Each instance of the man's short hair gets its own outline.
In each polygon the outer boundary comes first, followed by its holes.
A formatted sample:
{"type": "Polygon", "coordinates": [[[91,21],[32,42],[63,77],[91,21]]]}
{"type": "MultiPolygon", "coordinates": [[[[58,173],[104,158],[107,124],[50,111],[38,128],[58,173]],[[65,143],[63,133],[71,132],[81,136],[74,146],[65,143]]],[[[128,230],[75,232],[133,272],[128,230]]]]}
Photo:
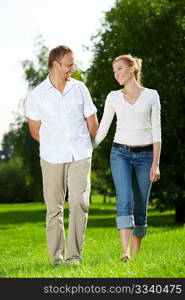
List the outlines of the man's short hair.
{"type": "Polygon", "coordinates": [[[59,45],[61,46],[58,46],[52,49],[49,54],[48,63],[48,67],[50,70],[53,66],[53,62],[60,59],[65,55],[69,53],[73,53],[71,49],[67,46],[63,45],[59,45]]]}

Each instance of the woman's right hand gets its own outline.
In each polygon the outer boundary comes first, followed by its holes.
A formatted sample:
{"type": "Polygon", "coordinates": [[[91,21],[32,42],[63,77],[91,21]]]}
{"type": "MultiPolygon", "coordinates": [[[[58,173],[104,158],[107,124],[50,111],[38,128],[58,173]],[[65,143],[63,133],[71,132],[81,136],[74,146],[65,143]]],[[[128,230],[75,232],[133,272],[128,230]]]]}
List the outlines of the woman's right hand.
{"type": "Polygon", "coordinates": [[[152,165],[150,171],[150,179],[152,183],[158,181],[160,178],[160,174],[159,165],[153,164],[152,165]]]}

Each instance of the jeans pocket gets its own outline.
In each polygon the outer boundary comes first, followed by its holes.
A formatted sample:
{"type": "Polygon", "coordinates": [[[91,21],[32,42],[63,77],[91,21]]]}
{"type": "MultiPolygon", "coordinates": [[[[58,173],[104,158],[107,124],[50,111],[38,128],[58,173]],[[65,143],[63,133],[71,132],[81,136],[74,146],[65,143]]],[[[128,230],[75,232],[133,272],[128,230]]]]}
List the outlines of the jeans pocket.
{"type": "Polygon", "coordinates": [[[110,160],[113,160],[121,154],[119,150],[118,151],[116,150],[111,150],[110,156],[110,160]]]}
{"type": "Polygon", "coordinates": [[[152,150],[150,151],[145,151],[144,153],[144,157],[148,159],[153,159],[153,151],[152,150]]]}
{"type": "Polygon", "coordinates": [[[119,152],[117,151],[113,151],[115,150],[111,151],[110,155],[115,154],[119,154],[119,152]]]}

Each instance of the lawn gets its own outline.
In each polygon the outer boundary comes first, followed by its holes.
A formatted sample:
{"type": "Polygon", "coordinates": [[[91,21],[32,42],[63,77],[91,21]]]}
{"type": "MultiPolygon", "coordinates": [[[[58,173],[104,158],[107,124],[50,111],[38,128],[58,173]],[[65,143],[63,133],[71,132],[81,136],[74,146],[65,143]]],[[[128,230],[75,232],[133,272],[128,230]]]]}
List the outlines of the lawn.
{"type": "MultiPolygon", "coordinates": [[[[0,277],[3,278],[28,278],[32,277],[36,278],[40,277],[45,278],[98,278],[102,277],[113,278],[152,278],[156,277],[163,278],[185,278],[185,226],[174,224],[174,211],[166,211],[162,213],[154,211],[149,211],[148,224],[149,224],[148,233],[143,242],[140,255],[136,256],[125,265],[120,262],[121,251],[118,231],[115,229],[115,200],[108,204],[103,204],[101,198],[94,197],[90,208],[88,224],[83,252],[83,256],[84,260],[80,266],[64,265],[57,267],[51,266],[45,238],[45,217],[46,209],[44,203],[14,204],[0,204],[0,277]]],[[[67,235],[68,215],[68,205],[66,202],[65,217],[66,236],[67,235]]]]}

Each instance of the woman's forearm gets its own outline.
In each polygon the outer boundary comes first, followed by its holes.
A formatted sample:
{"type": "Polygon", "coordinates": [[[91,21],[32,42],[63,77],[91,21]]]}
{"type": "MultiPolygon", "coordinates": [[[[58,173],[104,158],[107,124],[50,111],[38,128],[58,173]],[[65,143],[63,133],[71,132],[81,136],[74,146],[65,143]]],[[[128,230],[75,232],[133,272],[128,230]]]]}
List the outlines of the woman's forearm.
{"type": "Polygon", "coordinates": [[[106,136],[107,134],[113,119],[115,112],[112,108],[113,107],[109,106],[105,105],[105,107],[102,119],[98,128],[97,133],[95,137],[93,142],[93,146],[96,147],[101,143],[106,136]]]}
{"type": "Polygon", "coordinates": [[[153,145],[153,165],[159,166],[160,160],[161,146],[161,142],[154,142],[153,145]]]}

